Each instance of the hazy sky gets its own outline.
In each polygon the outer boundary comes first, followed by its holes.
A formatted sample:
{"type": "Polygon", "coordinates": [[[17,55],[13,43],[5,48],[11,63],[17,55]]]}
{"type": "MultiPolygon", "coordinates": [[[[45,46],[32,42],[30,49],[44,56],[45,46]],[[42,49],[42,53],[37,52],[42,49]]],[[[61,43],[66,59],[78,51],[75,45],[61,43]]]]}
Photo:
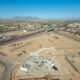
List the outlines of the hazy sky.
{"type": "Polygon", "coordinates": [[[35,17],[33,16],[44,18],[80,18],[80,0],[0,0],[0,17],[5,18],[17,16],[31,16],[35,17]]]}

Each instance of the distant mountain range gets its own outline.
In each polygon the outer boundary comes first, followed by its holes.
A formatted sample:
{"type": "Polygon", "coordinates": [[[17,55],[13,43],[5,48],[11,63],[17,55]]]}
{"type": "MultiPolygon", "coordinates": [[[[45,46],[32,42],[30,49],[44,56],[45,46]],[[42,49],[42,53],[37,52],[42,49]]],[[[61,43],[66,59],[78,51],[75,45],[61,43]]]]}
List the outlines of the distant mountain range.
{"type": "Polygon", "coordinates": [[[23,20],[21,19],[26,20],[41,20],[41,18],[28,16],[28,17],[17,16],[12,19],[20,19],[23,20]]]}
{"type": "Polygon", "coordinates": [[[34,17],[28,16],[27,17],[23,16],[16,16],[12,18],[0,18],[0,21],[32,21],[36,22],[34,21],[39,22],[39,21],[43,22],[44,20],[44,22],[47,21],[79,21],[80,23],[80,19],[43,19],[38,17],[34,17]]]}
{"type": "Polygon", "coordinates": [[[0,20],[3,20],[3,18],[0,18],[0,20]]]}
{"type": "Polygon", "coordinates": [[[9,18],[0,18],[0,20],[20,20],[33,21],[40,21],[45,20],[37,17],[26,16],[28,17],[19,16],[15,16],[17,17],[9,18]]]}

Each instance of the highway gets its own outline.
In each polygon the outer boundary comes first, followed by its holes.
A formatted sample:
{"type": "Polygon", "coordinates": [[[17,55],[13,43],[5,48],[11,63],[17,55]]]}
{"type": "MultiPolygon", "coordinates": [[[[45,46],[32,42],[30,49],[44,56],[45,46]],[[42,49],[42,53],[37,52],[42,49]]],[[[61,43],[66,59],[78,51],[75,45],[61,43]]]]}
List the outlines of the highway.
{"type": "Polygon", "coordinates": [[[1,41],[0,40],[0,45],[4,45],[12,42],[22,40],[22,39],[34,37],[39,35],[45,32],[46,31],[42,30],[40,31],[34,32],[30,34],[25,35],[18,37],[16,37],[8,39],[1,41]]]}

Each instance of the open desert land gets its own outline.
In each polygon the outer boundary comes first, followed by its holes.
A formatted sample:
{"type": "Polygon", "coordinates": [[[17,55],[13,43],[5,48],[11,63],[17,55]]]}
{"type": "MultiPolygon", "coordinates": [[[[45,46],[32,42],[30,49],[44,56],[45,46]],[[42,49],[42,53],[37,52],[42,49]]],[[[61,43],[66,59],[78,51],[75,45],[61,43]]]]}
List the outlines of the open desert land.
{"type": "MultiPolygon", "coordinates": [[[[34,37],[27,39],[22,39],[22,40],[7,44],[3,45],[0,46],[0,53],[5,56],[10,60],[16,61],[18,62],[22,62],[22,63],[17,65],[19,65],[16,69],[15,67],[16,71],[15,69],[12,74],[13,78],[12,76],[13,79],[11,80],[18,80],[22,78],[22,80],[24,80],[23,77],[20,76],[20,73],[23,73],[21,72],[20,71],[20,67],[26,62],[27,63],[28,58],[32,56],[36,56],[41,57],[39,56],[46,58],[52,58],[53,60],[53,62],[54,60],[57,67],[58,65],[59,72],[56,72],[56,76],[60,78],[62,80],[79,80],[80,78],[80,77],[79,73],[77,73],[67,60],[65,58],[66,54],[68,56],[73,56],[79,53],[80,51],[80,42],[78,41],[73,40],[68,38],[64,36],[59,35],[52,32],[50,32],[46,33],[48,32],[45,33],[40,35],[33,38],[34,37]],[[19,75],[17,75],[15,74],[19,74],[19,75]],[[58,74],[59,73],[61,74],[58,74]]],[[[29,75],[35,73],[35,74],[38,73],[35,69],[34,66],[37,64],[35,63],[34,63],[35,65],[33,65],[31,64],[32,67],[30,67],[29,72],[30,73],[26,74],[31,77],[36,77],[34,76],[29,75]],[[33,70],[35,71],[32,71],[33,70]]],[[[40,72],[39,75],[43,73],[41,72],[40,72]]],[[[52,73],[54,76],[55,70],[54,73],[52,73]]],[[[80,64],[79,62],[76,63],[80,64]]],[[[40,62],[42,60],[41,58],[40,62]]],[[[28,78],[27,76],[25,77],[28,78]]],[[[34,61],[34,58],[33,59],[34,61]]],[[[38,77],[38,74],[37,75],[38,77]]]]}
{"type": "Polygon", "coordinates": [[[28,56],[30,52],[36,51],[37,50],[41,48],[45,48],[54,47],[57,49],[58,52],[58,49],[60,54],[74,55],[78,53],[79,51],[80,53],[80,42],[72,40],[60,35],[54,34],[53,32],[49,32],[51,33],[48,33],[38,36],[34,38],[25,39],[15,42],[11,43],[6,45],[0,46],[0,52],[4,54],[8,57],[12,59],[18,59],[18,60],[23,58],[25,55],[28,56]]]}

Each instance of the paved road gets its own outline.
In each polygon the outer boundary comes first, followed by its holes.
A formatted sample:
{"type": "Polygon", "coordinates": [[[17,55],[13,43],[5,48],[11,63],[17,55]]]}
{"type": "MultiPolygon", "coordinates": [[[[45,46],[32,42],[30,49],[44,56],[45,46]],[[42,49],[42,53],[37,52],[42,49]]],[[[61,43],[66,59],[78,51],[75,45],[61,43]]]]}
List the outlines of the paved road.
{"type": "Polygon", "coordinates": [[[22,39],[34,37],[39,35],[45,32],[43,31],[45,30],[43,30],[29,34],[19,37],[17,37],[9,39],[2,41],[0,41],[0,45],[4,45],[7,44],[11,42],[22,40],[22,39]]]}
{"type": "MultiPolygon", "coordinates": [[[[9,60],[4,56],[0,55],[0,62],[4,64],[3,66],[5,67],[4,74],[3,72],[2,80],[10,80],[10,79],[11,75],[10,77],[11,73],[11,72],[14,68],[16,66],[16,62],[9,60]]],[[[1,79],[0,78],[0,80],[1,80],[1,79]]]]}

